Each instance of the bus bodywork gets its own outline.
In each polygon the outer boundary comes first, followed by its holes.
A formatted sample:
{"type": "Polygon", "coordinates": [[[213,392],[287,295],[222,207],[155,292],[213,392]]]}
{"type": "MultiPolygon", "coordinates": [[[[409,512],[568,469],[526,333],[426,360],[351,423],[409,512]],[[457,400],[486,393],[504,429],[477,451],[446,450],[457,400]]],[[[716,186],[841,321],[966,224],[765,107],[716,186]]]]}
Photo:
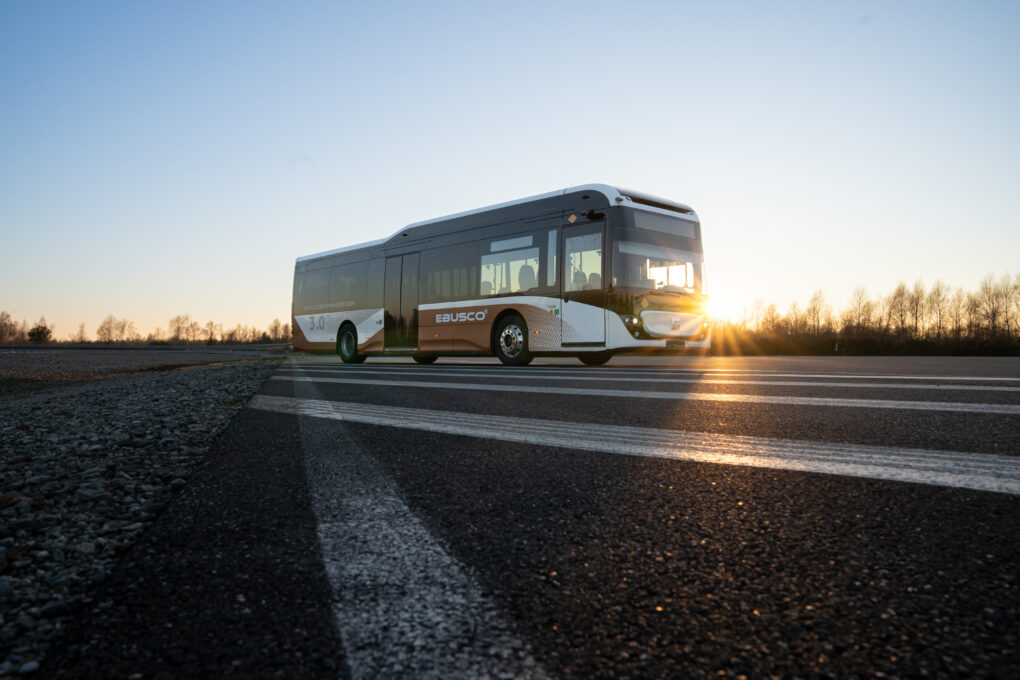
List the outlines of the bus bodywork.
{"type": "Polygon", "coordinates": [[[602,363],[616,352],[707,350],[710,345],[703,277],[704,262],[700,222],[692,209],[683,204],[605,185],[586,185],[410,225],[386,239],[296,259],[292,316],[295,347],[300,350],[339,352],[345,361],[362,361],[366,355],[410,355],[425,363],[441,355],[495,355],[506,363],[527,363],[533,355],[576,355],[587,363],[602,363]]]}

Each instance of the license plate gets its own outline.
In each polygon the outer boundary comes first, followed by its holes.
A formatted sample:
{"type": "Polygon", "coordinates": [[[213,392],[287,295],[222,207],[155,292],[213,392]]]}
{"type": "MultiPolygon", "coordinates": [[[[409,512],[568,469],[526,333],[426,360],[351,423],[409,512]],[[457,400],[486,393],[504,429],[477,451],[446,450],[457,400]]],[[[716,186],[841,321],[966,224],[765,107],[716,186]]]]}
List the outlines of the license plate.
{"type": "Polygon", "coordinates": [[[666,340],[666,349],[671,350],[680,350],[686,348],[686,341],[681,339],[682,340],[666,340]]]}

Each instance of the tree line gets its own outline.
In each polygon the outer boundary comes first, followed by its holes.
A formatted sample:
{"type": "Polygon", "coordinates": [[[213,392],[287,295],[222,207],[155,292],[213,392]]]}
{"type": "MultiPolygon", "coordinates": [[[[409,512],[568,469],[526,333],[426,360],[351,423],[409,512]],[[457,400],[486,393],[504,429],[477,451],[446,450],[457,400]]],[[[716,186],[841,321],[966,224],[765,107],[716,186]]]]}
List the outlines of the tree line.
{"type": "Polygon", "coordinates": [[[816,291],[804,309],[795,301],[784,314],[774,306],[757,299],[741,320],[715,323],[713,327],[713,354],[976,354],[1020,355],[1020,272],[1014,276],[986,276],[975,291],[955,290],[938,280],[929,288],[919,281],[910,286],[901,282],[886,296],[871,297],[864,286],[857,287],[843,308],[834,310],[821,290],[816,291]]]}
{"type": "MultiPolygon", "coordinates": [[[[67,335],[63,342],[76,343],[189,344],[238,344],[291,342],[291,325],[276,319],[265,329],[239,324],[233,328],[224,329],[223,324],[210,321],[203,325],[186,314],[176,316],[169,320],[167,329],[157,328],[143,337],[133,322],[110,315],[103,320],[95,330],[94,340],[88,333],[84,323],[79,324],[78,329],[67,335]]],[[[54,326],[47,323],[44,316],[31,327],[26,321],[16,322],[7,311],[0,311],[0,343],[14,344],[33,343],[47,343],[57,341],[54,326]]]]}
{"type": "MultiPolygon", "coordinates": [[[[714,322],[712,352],[720,354],[971,354],[1020,355],[1020,272],[1013,277],[986,276],[975,291],[955,290],[938,280],[929,288],[919,281],[911,286],[901,283],[888,295],[872,297],[863,286],[856,288],[843,308],[834,309],[821,289],[815,292],[804,309],[795,301],[784,314],[775,305],[756,300],[741,320],[714,322]]],[[[240,324],[229,330],[211,320],[204,324],[186,314],[170,318],[166,330],[159,328],[143,337],[131,321],[109,315],[95,330],[95,343],[201,344],[291,343],[291,326],[276,319],[265,329],[240,324]]],[[[55,328],[42,317],[33,325],[15,322],[8,312],[0,311],[0,343],[53,342],[55,328]]],[[[77,343],[92,342],[83,323],[64,340],[77,343]]]]}

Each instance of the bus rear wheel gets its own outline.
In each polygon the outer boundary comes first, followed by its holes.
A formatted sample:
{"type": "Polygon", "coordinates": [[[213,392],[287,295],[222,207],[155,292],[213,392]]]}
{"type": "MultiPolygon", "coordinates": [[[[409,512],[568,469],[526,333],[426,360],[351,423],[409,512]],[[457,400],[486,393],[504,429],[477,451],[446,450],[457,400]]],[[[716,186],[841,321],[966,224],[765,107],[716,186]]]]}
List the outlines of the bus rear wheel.
{"type": "Polygon", "coordinates": [[[603,365],[611,359],[613,353],[606,351],[601,352],[585,352],[578,355],[579,360],[586,365],[593,366],[598,366],[603,365]]]}
{"type": "Polygon", "coordinates": [[[421,355],[413,355],[412,357],[415,362],[419,364],[432,364],[437,360],[437,356],[421,355]]]}
{"type": "Polygon", "coordinates": [[[344,363],[357,364],[364,362],[367,356],[357,352],[357,333],[353,326],[348,325],[341,329],[337,344],[337,351],[341,359],[344,363]]]}
{"type": "Polygon", "coordinates": [[[523,318],[516,314],[512,314],[503,318],[498,325],[495,340],[495,354],[504,365],[519,366],[527,365],[533,359],[528,347],[528,330],[523,318]]]}

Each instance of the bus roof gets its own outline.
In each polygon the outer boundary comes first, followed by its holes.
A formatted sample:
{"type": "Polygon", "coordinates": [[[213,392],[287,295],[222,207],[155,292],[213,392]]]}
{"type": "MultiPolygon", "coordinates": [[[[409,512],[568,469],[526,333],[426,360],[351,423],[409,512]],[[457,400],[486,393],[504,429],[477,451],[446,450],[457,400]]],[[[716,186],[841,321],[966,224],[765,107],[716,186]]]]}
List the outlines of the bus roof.
{"type": "Polygon", "coordinates": [[[579,192],[598,192],[605,196],[610,205],[636,204],[670,212],[681,213],[688,219],[697,221],[696,213],[688,205],[648,194],[602,184],[588,184],[524,198],[418,222],[405,226],[390,236],[385,238],[303,256],[297,258],[297,263],[382,245],[412,229],[478,214],[579,192]]]}

